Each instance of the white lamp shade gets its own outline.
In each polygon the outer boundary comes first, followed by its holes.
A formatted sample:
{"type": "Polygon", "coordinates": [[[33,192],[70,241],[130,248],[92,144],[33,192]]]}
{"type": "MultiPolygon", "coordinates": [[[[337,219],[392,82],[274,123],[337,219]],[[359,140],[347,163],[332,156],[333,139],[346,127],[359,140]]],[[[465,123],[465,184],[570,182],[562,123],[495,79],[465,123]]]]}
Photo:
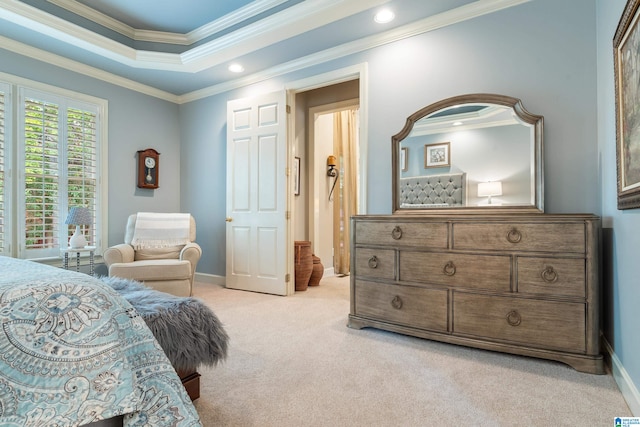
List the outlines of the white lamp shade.
{"type": "Polygon", "coordinates": [[[76,225],[92,225],[92,213],[90,209],[83,207],[75,206],[70,209],[67,219],[66,218],[65,224],[76,225]]]}
{"type": "Polygon", "coordinates": [[[478,183],[478,197],[497,196],[502,195],[502,183],[499,181],[495,181],[491,182],[486,182],[478,183]]]}

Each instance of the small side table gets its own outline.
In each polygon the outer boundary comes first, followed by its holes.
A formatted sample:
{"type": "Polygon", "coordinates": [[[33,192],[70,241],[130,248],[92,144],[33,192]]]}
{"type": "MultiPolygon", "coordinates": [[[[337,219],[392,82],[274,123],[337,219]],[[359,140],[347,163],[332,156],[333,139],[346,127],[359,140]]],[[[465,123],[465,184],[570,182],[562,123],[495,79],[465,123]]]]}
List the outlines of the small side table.
{"type": "Polygon", "coordinates": [[[76,253],[76,271],[80,272],[80,258],[82,253],[89,253],[90,269],[89,274],[93,276],[95,264],[94,263],[94,255],[96,246],[86,246],[83,248],[61,248],[60,251],[64,258],[63,267],[66,270],[68,270],[69,264],[69,253],[76,253]]]}

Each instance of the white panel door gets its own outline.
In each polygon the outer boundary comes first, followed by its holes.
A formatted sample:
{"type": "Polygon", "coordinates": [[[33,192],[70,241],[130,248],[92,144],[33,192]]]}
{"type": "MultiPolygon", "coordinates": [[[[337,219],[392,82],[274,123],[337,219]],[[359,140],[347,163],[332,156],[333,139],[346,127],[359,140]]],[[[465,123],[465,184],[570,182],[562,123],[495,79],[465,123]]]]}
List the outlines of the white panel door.
{"type": "Polygon", "coordinates": [[[226,263],[226,287],[236,289],[283,295],[293,294],[293,281],[287,281],[287,259],[292,248],[288,248],[287,235],[288,221],[286,217],[287,195],[287,139],[286,95],[284,91],[256,97],[229,101],[227,111],[227,140],[226,263]]]}

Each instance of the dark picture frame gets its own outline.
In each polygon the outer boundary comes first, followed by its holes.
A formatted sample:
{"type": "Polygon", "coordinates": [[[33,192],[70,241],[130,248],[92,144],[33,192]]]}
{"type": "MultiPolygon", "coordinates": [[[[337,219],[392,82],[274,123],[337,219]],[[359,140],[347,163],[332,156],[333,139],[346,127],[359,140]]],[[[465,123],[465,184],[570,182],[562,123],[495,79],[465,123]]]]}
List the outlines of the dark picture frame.
{"type": "Polygon", "coordinates": [[[425,168],[429,168],[446,167],[450,166],[450,142],[442,142],[444,143],[429,144],[425,144],[425,150],[424,154],[425,162],[425,168]]]}
{"type": "Polygon", "coordinates": [[[628,0],[613,38],[614,58],[616,125],[617,198],[617,209],[631,209],[640,207],[640,101],[640,82],[638,78],[637,71],[640,66],[640,24],[639,12],[640,0],[628,0]]]}

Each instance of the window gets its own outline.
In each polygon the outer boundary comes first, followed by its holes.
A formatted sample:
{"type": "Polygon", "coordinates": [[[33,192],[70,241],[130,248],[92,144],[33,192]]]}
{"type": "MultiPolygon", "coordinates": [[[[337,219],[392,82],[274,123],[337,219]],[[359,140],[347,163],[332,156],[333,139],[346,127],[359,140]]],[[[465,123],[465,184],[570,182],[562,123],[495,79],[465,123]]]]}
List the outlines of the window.
{"type": "MultiPolygon", "coordinates": [[[[100,246],[103,239],[102,214],[105,185],[99,178],[104,167],[106,147],[104,143],[102,118],[107,102],[49,87],[45,90],[21,84],[17,89],[17,102],[13,107],[16,112],[17,131],[12,135],[0,133],[0,138],[4,135],[5,145],[13,145],[16,154],[13,159],[2,148],[2,140],[0,139],[0,248],[11,255],[29,259],[58,257],[60,248],[65,246],[76,226],[65,224],[68,211],[72,206],[84,206],[92,212],[93,224],[82,227],[89,244],[100,246]],[[10,198],[8,189],[15,188],[15,217],[11,216],[9,209],[2,207],[2,200],[10,198]],[[1,173],[14,169],[18,174],[1,173]],[[12,176],[16,179],[12,185],[7,178],[12,176]]],[[[0,130],[3,121],[0,115],[0,130]]]]}

